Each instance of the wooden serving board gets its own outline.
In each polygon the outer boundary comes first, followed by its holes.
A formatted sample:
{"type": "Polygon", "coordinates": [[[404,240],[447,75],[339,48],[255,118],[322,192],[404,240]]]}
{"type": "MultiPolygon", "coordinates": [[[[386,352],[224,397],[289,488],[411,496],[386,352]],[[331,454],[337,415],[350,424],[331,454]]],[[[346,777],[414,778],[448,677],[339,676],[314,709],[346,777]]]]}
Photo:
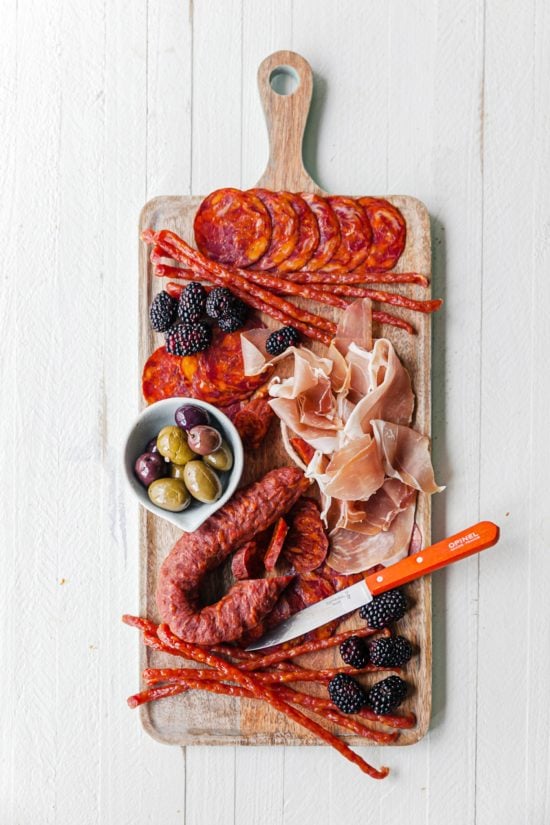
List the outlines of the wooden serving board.
{"type": "MultiPolygon", "coordinates": [[[[145,729],[155,738],[166,743],[181,745],[202,744],[320,744],[317,739],[262,702],[235,699],[201,692],[190,693],[141,706],[141,718],[145,729]]],[[[313,80],[310,65],[300,56],[288,50],[270,55],[259,67],[258,82],[269,133],[270,155],[267,168],[257,185],[272,189],[324,193],[303,168],[301,147],[312,91],[313,80]],[[275,70],[281,66],[291,68],[298,75],[299,85],[292,95],[279,95],[271,89],[270,80],[275,70]]],[[[407,586],[410,608],[399,624],[399,631],[414,643],[416,653],[403,674],[413,689],[402,709],[415,711],[419,722],[414,729],[402,731],[396,745],[416,743],[428,730],[431,706],[431,582],[427,577],[407,586]]],[[[430,435],[430,341],[431,333],[430,316],[414,313],[413,322],[419,333],[415,338],[396,328],[374,328],[375,337],[385,335],[390,338],[410,373],[416,397],[414,427],[425,434],[430,435]]],[[[142,509],[140,516],[140,546],[141,560],[140,613],[158,621],[155,597],[157,576],[161,563],[181,534],[174,526],[142,509]]],[[[404,196],[390,196],[389,200],[403,212],[407,223],[407,245],[396,269],[431,274],[430,224],[426,207],[415,198],[404,196]]],[[[139,228],[171,229],[193,244],[193,219],[202,197],[166,196],[150,200],[142,210],[139,228]]],[[[162,336],[152,332],[148,320],[148,307],[155,293],[162,289],[162,281],[152,275],[147,246],[140,244],[140,334],[139,351],[140,365],[163,340],[162,336]]],[[[259,478],[270,469],[290,463],[281,442],[278,427],[275,423],[261,450],[246,457],[243,484],[259,478]]],[[[418,502],[416,521],[426,546],[430,541],[430,499],[421,493],[418,502]]],[[[302,658],[301,662],[327,668],[341,663],[337,648],[302,658]]],[[[143,647],[141,651],[141,667],[174,666],[174,658],[143,647]]],[[[430,298],[429,290],[408,284],[400,290],[413,298],[430,298]]],[[[323,314],[337,319],[340,311],[323,305],[323,314]]],[[[366,685],[383,678],[382,674],[369,674],[362,679],[366,685]]],[[[366,743],[361,737],[350,735],[342,737],[351,744],[366,743]]],[[[344,627],[362,623],[355,614],[344,627]]],[[[264,315],[263,321],[270,327],[279,326],[264,315]]],[[[317,343],[313,349],[323,351],[317,343]]]]}

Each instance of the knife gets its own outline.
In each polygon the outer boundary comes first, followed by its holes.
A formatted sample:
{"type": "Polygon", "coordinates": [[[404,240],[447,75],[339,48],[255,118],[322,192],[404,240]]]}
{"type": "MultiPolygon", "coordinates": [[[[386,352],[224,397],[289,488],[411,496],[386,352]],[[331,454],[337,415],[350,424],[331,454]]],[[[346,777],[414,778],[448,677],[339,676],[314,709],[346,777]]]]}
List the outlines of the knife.
{"type": "Polygon", "coordinates": [[[376,596],[388,590],[393,589],[466,557],[495,545],[499,539],[499,527],[492,522],[482,521],[448,538],[442,540],[417,553],[410,555],[393,565],[366,576],[363,580],[328,597],[298,612],[247,647],[248,652],[281,644],[302,635],[368,603],[376,596]]]}

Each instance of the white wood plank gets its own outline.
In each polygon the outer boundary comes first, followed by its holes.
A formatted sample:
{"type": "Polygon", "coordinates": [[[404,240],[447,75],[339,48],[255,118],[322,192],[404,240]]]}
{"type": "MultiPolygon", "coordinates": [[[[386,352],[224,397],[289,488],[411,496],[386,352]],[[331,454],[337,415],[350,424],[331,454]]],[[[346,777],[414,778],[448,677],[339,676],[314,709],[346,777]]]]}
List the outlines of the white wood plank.
{"type": "Polygon", "coordinates": [[[242,27],[242,9],[240,0],[225,0],[224,4],[212,0],[201,0],[193,5],[193,79],[194,89],[192,106],[193,120],[192,147],[192,194],[206,194],[215,189],[224,186],[240,187],[242,174],[241,151],[242,121],[242,51],[241,47],[242,27]]]}
{"type": "MultiPolygon", "coordinates": [[[[549,106],[549,92],[542,90],[542,75],[535,72],[535,3],[497,3],[487,0],[485,65],[483,285],[481,458],[481,505],[484,512],[502,524],[502,541],[497,553],[487,554],[480,560],[477,785],[477,819],[485,825],[506,821],[525,821],[527,809],[533,811],[532,822],[543,823],[542,807],[549,808],[539,789],[533,787],[534,797],[529,800],[526,757],[532,755],[528,719],[533,724],[536,711],[529,698],[533,659],[529,651],[529,640],[534,642],[539,630],[531,622],[529,596],[536,593],[539,558],[543,565],[547,550],[538,516],[539,498],[529,499],[529,492],[537,486],[531,472],[542,467],[548,444],[541,442],[534,427],[541,419],[533,404],[548,388],[547,371],[534,373],[540,363],[539,348],[545,341],[534,337],[533,322],[544,308],[544,296],[535,295],[536,240],[546,233],[545,216],[535,211],[541,189],[534,190],[538,176],[548,165],[547,153],[542,147],[539,121],[538,157],[532,147],[536,116],[534,88],[537,76],[538,106],[549,106]],[[514,291],[519,282],[522,293],[514,291]]],[[[549,664],[544,658],[536,664],[536,680],[548,687],[549,664]]]]}
{"type": "Polygon", "coordinates": [[[190,194],[191,176],[192,104],[192,69],[193,49],[192,26],[193,16],[191,3],[186,9],[180,0],[157,0],[148,4],[147,25],[147,155],[146,165],[147,197],[190,194]]]}
{"type": "MultiPolygon", "coordinates": [[[[187,748],[186,769],[186,800],[185,825],[236,825],[240,825],[235,813],[235,747],[214,747],[198,746],[187,748]]],[[[252,787],[250,793],[255,793],[252,787]]]]}

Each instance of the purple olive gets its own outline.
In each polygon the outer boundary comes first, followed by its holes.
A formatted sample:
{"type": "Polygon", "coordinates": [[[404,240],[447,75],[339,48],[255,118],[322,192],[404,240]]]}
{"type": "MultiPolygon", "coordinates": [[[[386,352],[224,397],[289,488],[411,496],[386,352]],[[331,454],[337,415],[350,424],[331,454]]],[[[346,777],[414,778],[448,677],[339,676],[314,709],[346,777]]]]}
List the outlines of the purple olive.
{"type": "Polygon", "coordinates": [[[187,432],[194,427],[200,425],[208,425],[210,420],[208,413],[203,408],[193,405],[186,404],[178,408],[175,413],[175,421],[178,426],[187,432]]]}
{"type": "Polygon", "coordinates": [[[157,441],[157,437],[155,436],[148,442],[145,449],[145,453],[158,453],[157,441]]]}
{"type": "Polygon", "coordinates": [[[159,453],[146,452],[138,457],[135,463],[134,468],[136,476],[141,484],[146,488],[154,481],[167,475],[168,465],[159,453]]]}
{"type": "Polygon", "coordinates": [[[200,425],[192,428],[188,433],[188,445],[194,452],[202,456],[207,455],[219,449],[222,443],[222,437],[218,430],[212,427],[204,425],[200,425]]]}

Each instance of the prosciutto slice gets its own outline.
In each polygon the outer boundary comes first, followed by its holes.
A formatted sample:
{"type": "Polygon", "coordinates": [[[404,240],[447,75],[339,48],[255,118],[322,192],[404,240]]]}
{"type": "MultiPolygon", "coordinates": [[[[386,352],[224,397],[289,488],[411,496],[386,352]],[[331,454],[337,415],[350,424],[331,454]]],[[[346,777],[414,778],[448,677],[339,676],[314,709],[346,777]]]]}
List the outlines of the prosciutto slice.
{"type": "Polygon", "coordinates": [[[416,498],[416,491],[398,479],[388,478],[378,490],[366,501],[338,502],[338,509],[334,508],[329,517],[333,531],[339,528],[346,528],[365,535],[375,535],[380,532],[387,530],[397,515],[408,507],[416,498]]]}
{"type": "Polygon", "coordinates": [[[337,528],[330,536],[331,551],[326,561],[331,568],[342,573],[358,573],[378,564],[389,566],[404,558],[408,553],[414,524],[415,500],[394,518],[389,528],[373,535],[366,535],[344,528],[337,528]]]}
{"type": "Polygon", "coordinates": [[[429,451],[429,439],[408,427],[403,426],[379,420],[373,420],[371,423],[383,463],[386,475],[400,480],[407,485],[428,494],[439,492],[444,489],[436,484],[429,451]]]}
{"type": "Polygon", "coordinates": [[[325,495],[342,500],[367,500],[380,488],[384,480],[384,472],[375,439],[368,435],[363,435],[335,451],[331,458],[323,476],[318,478],[319,483],[325,495]]]}

